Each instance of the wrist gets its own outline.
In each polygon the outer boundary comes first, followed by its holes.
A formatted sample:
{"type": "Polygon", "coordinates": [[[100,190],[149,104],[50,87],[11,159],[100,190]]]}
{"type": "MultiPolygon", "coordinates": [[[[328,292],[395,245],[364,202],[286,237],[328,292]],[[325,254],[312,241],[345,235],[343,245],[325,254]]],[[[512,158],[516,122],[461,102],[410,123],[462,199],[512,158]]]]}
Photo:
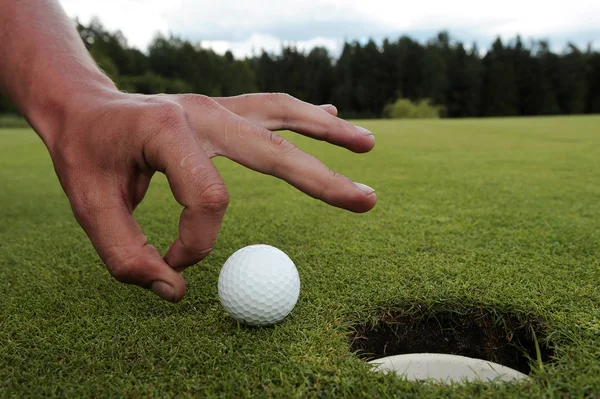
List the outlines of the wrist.
{"type": "Polygon", "coordinates": [[[30,124],[41,138],[49,149],[52,149],[62,133],[77,119],[84,113],[89,110],[103,98],[108,98],[120,93],[113,82],[99,71],[95,76],[77,79],[55,80],[56,84],[32,89],[40,94],[30,96],[32,100],[27,102],[23,113],[30,124]]]}

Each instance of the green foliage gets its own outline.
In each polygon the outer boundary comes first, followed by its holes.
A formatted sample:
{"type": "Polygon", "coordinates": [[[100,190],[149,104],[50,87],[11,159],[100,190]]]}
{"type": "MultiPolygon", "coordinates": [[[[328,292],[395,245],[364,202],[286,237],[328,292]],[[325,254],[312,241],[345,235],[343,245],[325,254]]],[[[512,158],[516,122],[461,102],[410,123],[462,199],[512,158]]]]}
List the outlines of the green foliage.
{"type": "Polygon", "coordinates": [[[94,18],[87,27],[77,21],[77,29],[84,43],[92,55],[100,66],[109,76],[114,77],[118,74],[128,75],[137,74],[142,74],[148,70],[148,63],[144,54],[137,50],[128,48],[127,41],[123,34],[119,31],[112,33],[106,30],[98,19],[94,18]]]}
{"type": "Polygon", "coordinates": [[[574,45],[568,45],[569,51],[564,55],[560,67],[560,78],[557,96],[562,112],[566,114],[583,114],[585,110],[588,86],[587,71],[588,67],[587,62],[587,56],[583,53],[574,45]]]}
{"type": "Polygon", "coordinates": [[[589,59],[588,80],[589,83],[586,109],[586,113],[600,113],[600,53],[594,53],[589,55],[589,59]]]}
{"type": "MultiPolygon", "coordinates": [[[[418,105],[422,98],[440,106],[439,116],[455,118],[491,116],[544,115],[600,113],[600,54],[589,47],[585,52],[570,43],[562,53],[551,52],[549,43],[543,40],[524,43],[518,35],[514,40],[504,41],[499,38],[481,56],[476,44],[469,46],[454,40],[445,30],[423,44],[407,36],[394,39],[386,38],[380,44],[373,40],[345,42],[341,54],[335,59],[323,48],[318,47],[304,53],[294,46],[284,46],[278,54],[261,53],[250,58],[236,59],[231,52],[220,55],[200,44],[174,36],[156,36],[145,53],[129,46],[122,32],[108,32],[95,18],[87,26],[77,22],[77,28],[86,46],[101,69],[125,91],[148,93],[171,93],[190,92],[215,96],[229,96],[255,92],[285,92],[312,104],[334,103],[343,118],[377,118],[388,112],[389,105],[401,96],[418,105]]],[[[15,112],[13,107],[0,99],[0,113],[15,112]]],[[[412,114],[407,104],[403,104],[405,114],[412,114]]],[[[422,112],[430,109],[424,104],[422,112]]]]}
{"type": "Polygon", "coordinates": [[[13,114],[17,114],[18,112],[16,108],[8,98],[0,92],[0,114],[6,113],[13,114]]]}
{"type": "Polygon", "coordinates": [[[151,70],[157,75],[170,79],[184,81],[193,92],[213,96],[228,96],[257,91],[254,74],[247,61],[234,60],[231,54],[222,57],[209,49],[205,49],[188,41],[173,36],[169,37],[158,36],[150,45],[148,59],[151,70]]]}
{"type": "Polygon", "coordinates": [[[5,114],[0,114],[0,128],[25,128],[29,127],[28,122],[22,117],[16,114],[9,113],[5,114]]]}
{"type": "Polygon", "coordinates": [[[470,117],[478,115],[481,98],[483,66],[482,66],[477,47],[473,45],[471,50],[467,51],[462,44],[458,44],[453,52],[452,50],[448,60],[447,68],[448,74],[448,82],[445,107],[448,117],[470,117]]]}
{"type": "Polygon", "coordinates": [[[147,94],[170,93],[185,93],[192,92],[191,86],[184,81],[179,79],[170,79],[159,76],[149,72],[141,76],[121,76],[116,78],[116,83],[120,90],[128,92],[133,92],[147,94]]]}
{"type": "Polygon", "coordinates": [[[294,47],[283,48],[280,55],[272,55],[263,51],[261,55],[251,60],[257,84],[257,90],[264,92],[281,92],[292,93],[297,97],[314,104],[324,104],[330,101],[331,90],[336,82],[331,59],[326,49],[317,47],[313,49],[306,55],[294,47]]]}
{"type": "MultiPolygon", "coordinates": [[[[592,398],[600,389],[599,341],[600,337],[600,235],[598,231],[600,182],[600,117],[556,117],[450,120],[354,121],[377,135],[377,146],[372,154],[355,154],[338,147],[286,132],[282,135],[338,172],[375,188],[380,202],[370,213],[358,215],[328,206],[305,195],[279,179],[254,172],[224,158],[213,159],[229,188],[231,199],[215,249],[205,260],[183,272],[187,285],[187,296],[178,304],[168,304],[143,289],[114,282],[74,218],[43,144],[31,130],[0,130],[0,397],[31,398],[177,397],[390,398],[592,398]],[[544,321],[557,356],[525,384],[474,384],[446,386],[410,382],[372,372],[349,348],[347,339],[355,325],[370,322],[389,309],[435,310],[461,314],[474,307],[488,309],[500,317],[510,312],[544,321]],[[283,249],[296,263],[303,283],[298,304],[288,318],[273,328],[246,328],[233,322],[220,306],[216,284],[221,266],[236,249],[252,243],[267,243],[283,249]]],[[[181,206],[174,200],[165,177],[156,173],[146,197],[134,213],[149,240],[163,255],[176,237],[181,206]]],[[[549,335],[539,334],[537,339],[544,344],[549,335]]]]}
{"type": "Polygon", "coordinates": [[[511,116],[518,115],[518,109],[519,95],[511,47],[505,47],[499,37],[493,44],[491,49],[483,59],[484,70],[482,102],[480,106],[482,116],[511,116]]]}
{"type": "Polygon", "coordinates": [[[119,78],[119,71],[115,63],[112,58],[98,50],[97,48],[93,48],[89,50],[96,63],[101,70],[109,77],[114,80],[119,78]]]}
{"type": "Polygon", "coordinates": [[[402,118],[406,119],[415,118],[415,105],[408,99],[402,98],[404,99],[398,99],[395,103],[389,104],[384,108],[384,117],[389,118],[402,118]]]}
{"type": "Polygon", "coordinates": [[[432,105],[430,99],[422,99],[416,102],[411,101],[405,98],[401,98],[392,103],[387,105],[384,109],[384,117],[392,119],[435,119],[440,118],[443,114],[443,107],[432,105]]]}

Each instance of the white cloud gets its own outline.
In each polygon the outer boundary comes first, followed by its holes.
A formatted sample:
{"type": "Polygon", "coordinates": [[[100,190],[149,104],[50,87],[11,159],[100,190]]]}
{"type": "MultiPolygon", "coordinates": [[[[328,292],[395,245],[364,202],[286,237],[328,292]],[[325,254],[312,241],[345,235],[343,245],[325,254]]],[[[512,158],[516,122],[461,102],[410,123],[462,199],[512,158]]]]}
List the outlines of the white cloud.
{"type": "Polygon", "coordinates": [[[166,1],[158,0],[125,0],[121,1],[115,0],[99,1],[77,0],[60,0],[68,15],[72,18],[78,17],[82,23],[88,23],[92,17],[98,17],[106,28],[111,31],[121,30],[128,41],[129,44],[144,50],[157,32],[169,32],[171,26],[166,16],[166,1]]]}
{"type": "Polygon", "coordinates": [[[132,45],[144,49],[157,32],[177,34],[194,41],[200,41],[220,52],[230,49],[238,56],[247,55],[262,48],[272,51],[280,49],[282,44],[292,41],[302,48],[309,48],[315,44],[323,45],[333,51],[339,48],[339,41],[365,38],[417,33],[432,35],[439,30],[448,29],[450,33],[468,41],[478,39],[484,47],[490,39],[497,35],[507,38],[520,34],[525,37],[548,38],[565,41],[571,39],[584,43],[595,40],[600,33],[597,23],[600,19],[600,2],[595,0],[506,0],[495,2],[476,0],[422,0],[415,2],[404,2],[385,0],[280,0],[276,1],[258,0],[222,0],[218,1],[174,0],[61,0],[70,17],[78,16],[85,23],[96,14],[109,30],[121,29],[132,45]]]}
{"type": "Polygon", "coordinates": [[[202,47],[212,49],[216,52],[222,54],[229,50],[233,53],[236,58],[241,58],[255,54],[258,55],[264,50],[270,53],[278,53],[281,49],[283,45],[295,45],[299,50],[308,52],[311,49],[318,46],[327,48],[332,54],[336,54],[340,52],[343,45],[343,40],[319,37],[310,40],[302,41],[283,41],[278,38],[271,35],[254,34],[247,39],[239,41],[220,41],[218,40],[201,42],[202,47]]]}
{"type": "Polygon", "coordinates": [[[520,32],[535,34],[546,34],[559,31],[564,32],[581,29],[582,27],[595,28],[600,16],[600,3],[595,0],[505,0],[500,1],[462,0],[449,1],[435,0],[421,0],[417,2],[391,2],[387,0],[371,0],[367,2],[360,0],[322,0],[333,4],[350,6],[366,17],[379,21],[390,27],[405,29],[420,29],[433,26],[441,28],[448,27],[467,28],[486,32],[492,35],[499,33],[507,33],[514,34],[520,32]],[[511,32],[502,32],[508,28],[511,32]]]}

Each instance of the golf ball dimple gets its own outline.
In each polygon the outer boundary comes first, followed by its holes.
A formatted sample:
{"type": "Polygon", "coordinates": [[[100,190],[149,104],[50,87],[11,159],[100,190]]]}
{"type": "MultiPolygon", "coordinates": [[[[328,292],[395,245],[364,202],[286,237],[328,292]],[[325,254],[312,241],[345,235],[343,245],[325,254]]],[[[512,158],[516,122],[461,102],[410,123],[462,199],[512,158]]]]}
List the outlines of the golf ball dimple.
{"type": "Polygon", "coordinates": [[[299,295],[300,285],[300,278],[294,262],[282,251],[272,246],[260,244],[242,248],[229,257],[221,270],[218,281],[218,294],[222,305],[231,316],[242,323],[253,326],[267,326],[278,322],[285,318],[295,307],[299,295]]]}

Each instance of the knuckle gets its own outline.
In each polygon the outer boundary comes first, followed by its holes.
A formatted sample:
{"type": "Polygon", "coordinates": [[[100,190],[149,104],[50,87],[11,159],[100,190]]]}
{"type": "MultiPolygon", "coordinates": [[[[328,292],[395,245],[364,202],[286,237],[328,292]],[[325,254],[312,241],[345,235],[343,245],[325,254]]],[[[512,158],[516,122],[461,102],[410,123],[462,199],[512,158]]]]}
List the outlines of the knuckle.
{"type": "Polygon", "coordinates": [[[246,93],[241,95],[238,97],[245,101],[254,99],[255,98],[258,96],[261,96],[261,94],[253,93],[246,93]]]}
{"type": "Polygon", "coordinates": [[[327,115],[325,124],[323,129],[322,136],[322,140],[328,141],[335,136],[335,132],[350,132],[350,134],[356,131],[353,125],[338,118],[332,115],[327,115]]]}
{"type": "Polygon", "coordinates": [[[270,143],[273,153],[280,157],[286,156],[290,153],[296,151],[297,147],[293,144],[285,139],[281,136],[269,130],[268,137],[268,142],[270,143]]]}
{"type": "Polygon", "coordinates": [[[275,105],[274,109],[271,113],[272,117],[278,120],[280,125],[279,128],[282,129],[288,129],[290,125],[290,114],[293,108],[296,104],[298,100],[294,97],[289,94],[285,93],[273,93],[268,95],[269,100],[275,105]]]}
{"type": "Polygon", "coordinates": [[[299,149],[293,144],[277,134],[273,132],[269,132],[269,136],[268,141],[270,144],[271,160],[271,164],[267,173],[272,174],[278,174],[279,170],[282,166],[284,160],[299,149]]]}
{"type": "Polygon", "coordinates": [[[155,117],[156,122],[160,129],[171,129],[174,127],[178,127],[185,123],[186,117],[184,109],[178,104],[174,102],[164,102],[155,112],[155,117]]]}
{"type": "Polygon", "coordinates": [[[295,99],[293,96],[287,93],[273,93],[272,96],[273,101],[279,104],[288,104],[294,101],[295,99]]]}
{"type": "Polygon", "coordinates": [[[258,141],[264,143],[265,136],[263,135],[267,134],[268,144],[271,148],[273,139],[272,132],[262,127],[248,121],[242,118],[232,118],[225,122],[224,128],[227,136],[237,139],[258,141]]]}
{"type": "Polygon", "coordinates": [[[318,198],[326,198],[329,192],[334,185],[334,181],[343,177],[342,175],[335,171],[331,169],[328,169],[328,177],[322,185],[320,191],[318,195],[318,198]]]}
{"type": "Polygon", "coordinates": [[[328,174],[329,172],[330,180],[334,180],[338,179],[342,177],[342,175],[335,171],[331,169],[329,169],[328,174]]]}
{"type": "Polygon", "coordinates": [[[218,105],[217,101],[210,97],[205,95],[197,94],[186,94],[181,96],[192,104],[198,107],[207,108],[212,108],[218,105]]]}
{"type": "Polygon", "coordinates": [[[119,252],[107,260],[107,266],[110,273],[115,279],[123,283],[132,283],[134,280],[134,271],[139,260],[137,256],[133,255],[129,255],[119,252]]]}
{"type": "Polygon", "coordinates": [[[268,141],[274,148],[274,149],[278,151],[284,149],[286,145],[286,140],[281,136],[271,131],[268,131],[268,141]]]}
{"type": "Polygon", "coordinates": [[[230,199],[228,190],[224,183],[217,183],[210,185],[205,189],[201,193],[199,197],[200,202],[200,206],[205,210],[211,213],[221,213],[225,212],[229,204],[230,199]]]}
{"type": "Polygon", "coordinates": [[[73,214],[76,220],[84,229],[91,224],[90,206],[89,203],[79,196],[73,195],[69,199],[71,203],[73,214]]]}
{"type": "Polygon", "coordinates": [[[175,269],[184,269],[200,261],[209,255],[213,249],[213,245],[207,248],[202,246],[203,242],[200,240],[194,239],[189,242],[185,242],[180,238],[183,248],[187,256],[187,260],[177,267],[175,269]]]}
{"type": "Polygon", "coordinates": [[[328,179],[326,179],[324,186],[327,190],[328,189],[335,184],[335,182],[342,178],[343,178],[343,176],[337,172],[329,168],[328,173],[328,179]]]}
{"type": "Polygon", "coordinates": [[[205,180],[208,176],[205,163],[205,159],[206,155],[200,152],[192,152],[187,155],[183,157],[179,163],[179,167],[186,172],[189,177],[189,180],[193,182],[201,182],[205,180]]]}
{"type": "Polygon", "coordinates": [[[254,137],[257,133],[258,129],[254,125],[250,124],[242,118],[232,118],[227,120],[226,120],[224,128],[227,134],[233,133],[234,136],[241,139],[254,137]]]}
{"type": "Polygon", "coordinates": [[[76,220],[84,228],[89,228],[95,217],[102,207],[102,204],[106,202],[105,194],[99,190],[91,189],[86,183],[82,183],[80,179],[72,177],[65,179],[65,183],[67,196],[71,204],[72,210],[76,220]]]}
{"type": "Polygon", "coordinates": [[[140,231],[134,236],[121,240],[108,243],[104,240],[98,241],[94,240],[95,245],[109,272],[117,281],[128,284],[134,284],[141,285],[149,282],[145,280],[144,271],[148,261],[147,255],[150,248],[158,257],[158,251],[153,247],[148,244],[147,237],[140,231]]]}
{"type": "Polygon", "coordinates": [[[140,280],[139,272],[144,266],[145,258],[141,249],[147,245],[147,237],[140,232],[133,240],[127,243],[121,243],[112,245],[103,251],[107,256],[105,263],[111,275],[118,281],[129,284],[138,284],[145,282],[140,280]],[[136,240],[138,244],[133,244],[136,240]]]}

